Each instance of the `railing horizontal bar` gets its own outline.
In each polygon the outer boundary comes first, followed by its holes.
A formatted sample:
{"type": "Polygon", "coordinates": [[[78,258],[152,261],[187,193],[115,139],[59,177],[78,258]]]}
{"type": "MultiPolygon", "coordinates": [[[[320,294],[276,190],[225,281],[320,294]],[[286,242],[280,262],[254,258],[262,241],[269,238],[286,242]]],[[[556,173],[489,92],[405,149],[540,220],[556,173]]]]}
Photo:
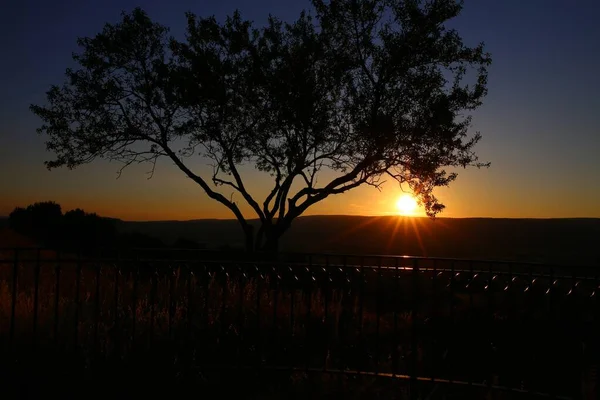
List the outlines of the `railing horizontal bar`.
{"type": "MultiPolygon", "coordinates": [[[[552,397],[553,399],[572,400],[572,397],[553,395],[549,393],[534,391],[506,386],[498,385],[490,385],[485,382],[471,383],[464,381],[430,377],[432,376],[425,377],[419,376],[415,378],[405,374],[398,374],[369,371],[365,371],[333,369],[297,367],[260,365],[261,370],[267,370],[289,372],[302,372],[325,373],[347,375],[359,375],[363,376],[387,378],[402,380],[406,380],[415,379],[420,382],[424,382],[434,384],[444,384],[475,387],[500,391],[518,393],[542,397],[552,397]]],[[[205,364],[201,364],[196,366],[199,370],[206,369],[222,369],[226,370],[233,369],[256,370],[256,366],[221,365],[205,364]]]]}
{"type": "MultiPolygon", "coordinates": [[[[559,269],[564,268],[588,270],[596,270],[600,265],[587,265],[559,264],[544,262],[524,261],[500,259],[475,259],[446,257],[402,255],[369,254],[317,253],[278,252],[276,256],[305,257],[309,255],[313,257],[327,257],[331,258],[340,257],[365,259],[376,258],[393,260],[397,259],[416,260],[423,260],[455,262],[471,262],[479,264],[486,264],[518,265],[525,267],[541,267],[551,269],[559,269]]],[[[216,250],[187,249],[175,248],[136,248],[124,250],[108,249],[96,249],[100,252],[120,252],[124,254],[131,253],[151,252],[158,253],[167,253],[186,252],[195,254],[218,255],[222,255],[226,253],[216,250]]],[[[26,251],[41,250],[54,251],[53,249],[42,247],[0,247],[0,251],[26,251]]],[[[247,255],[253,257],[268,256],[272,256],[272,254],[266,253],[251,253],[247,255]]],[[[231,252],[227,253],[238,256],[247,254],[240,252],[231,252]]]]}
{"type": "MultiPolygon", "coordinates": [[[[136,263],[162,263],[171,265],[176,264],[181,264],[192,269],[198,267],[190,264],[202,264],[202,266],[213,264],[229,268],[245,266],[249,267],[262,266],[270,266],[283,264],[290,267],[315,269],[325,268],[330,270],[337,269],[344,269],[349,270],[358,268],[363,269],[396,271],[396,268],[401,271],[410,271],[414,268],[410,266],[385,266],[350,264],[336,264],[332,263],[328,265],[324,264],[314,263],[309,267],[307,263],[292,262],[262,261],[208,260],[178,259],[147,259],[143,258],[135,259],[119,258],[121,259],[111,258],[67,258],[61,257],[60,261],[55,258],[42,258],[39,259],[40,262],[54,263],[58,262],[62,265],[70,263],[76,264],[77,262],[86,263],[129,264],[136,263]]],[[[432,272],[445,273],[449,272],[460,273],[495,274],[501,276],[505,275],[527,277],[532,276],[536,278],[573,279],[594,281],[598,273],[587,275],[558,274],[548,272],[506,271],[497,269],[481,268],[467,268],[419,267],[419,271],[424,272],[432,272]]],[[[19,257],[19,263],[36,263],[38,259],[30,258],[28,259],[19,257]]],[[[14,258],[1,258],[0,264],[9,264],[14,262],[14,258]]],[[[462,260],[466,262],[469,260],[462,260]]]]}

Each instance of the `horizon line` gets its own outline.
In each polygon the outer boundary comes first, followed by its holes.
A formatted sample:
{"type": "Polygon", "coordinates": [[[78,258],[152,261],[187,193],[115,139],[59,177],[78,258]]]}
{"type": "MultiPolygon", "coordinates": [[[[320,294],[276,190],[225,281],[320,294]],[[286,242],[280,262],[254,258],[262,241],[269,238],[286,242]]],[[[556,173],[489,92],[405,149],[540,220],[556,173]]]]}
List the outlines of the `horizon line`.
{"type": "MultiPolygon", "coordinates": [[[[465,220],[470,219],[510,220],[578,220],[589,219],[591,220],[600,219],[600,217],[500,217],[480,216],[462,217],[442,216],[430,217],[422,215],[413,216],[397,215],[390,214],[384,215],[368,215],[346,214],[312,214],[310,215],[302,215],[296,218],[312,218],[317,217],[321,218],[325,217],[366,218],[391,218],[414,219],[426,219],[430,220],[445,219],[465,220]]],[[[235,218],[203,218],[181,219],[160,219],[140,220],[120,219],[122,218],[98,215],[99,217],[117,220],[123,222],[137,222],[141,223],[148,222],[185,222],[208,221],[219,221],[223,222],[228,221],[239,221],[235,218]]],[[[259,221],[259,218],[247,218],[246,221],[259,221]]],[[[8,219],[10,215],[1,215],[0,219],[8,219]]]]}

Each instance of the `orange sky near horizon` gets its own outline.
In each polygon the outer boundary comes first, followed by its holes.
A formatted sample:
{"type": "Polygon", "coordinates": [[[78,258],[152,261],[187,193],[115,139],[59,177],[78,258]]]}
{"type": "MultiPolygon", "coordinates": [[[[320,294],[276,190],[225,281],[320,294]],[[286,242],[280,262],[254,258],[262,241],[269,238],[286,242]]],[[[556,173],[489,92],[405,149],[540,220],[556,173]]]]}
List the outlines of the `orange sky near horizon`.
{"type": "MultiPolygon", "coordinates": [[[[39,158],[30,162],[23,160],[16,176],[5,170],[0,172],[0,181],[8,183],[10,190],[0,197],[0,215],[7,216],[17,205],[22,207],[35,202],[52,200],[60,204],[64,211],[79,208],[105,216],[135,221],[154,220],[184,220],[209,218],[222,219],[234,218],[230,211],[222,205],[208,198],[199,186],[186,177],[173,165],[166,160],[159,162],[153,179],[147,179],[148,166],[133,166],[125,170],[120,178],[116,179],[117,164],[100,161],[71,170],[65,168],[47,171],[39,158]]],[[[438,216],[445,217],[556,218],[569,217],[600,217],[600,208],[594,198],[594,188],[589,188],[589,195],[577,194],[567,191],[556,191],[555,186],[535,182],[511,181],[511,177],[503,173],[503,167],[492,164],[492,168],[460,170],[458,179],[449,188],[439,188],[435,194],[448,207],[438,216]],[[541,202],[539,198],[547,198],[547,202],[541,202]]],[[[338,214],[355,215],[398,215],[396,202],[403,193],[396,182],[385,182],[380,190],[367,186],[358,188],[341,195],[335,195],[309,209],[304,215],[338,214]]],[[[245,175],[251,184],[250,191],[261,204],[273,180],[267,176],[248,168],[245,175]]],[[[253,219],[257,217],[239,195],[234,195],[246,217],[253,219]]],[[[210,167],[198,163],[194,168],[205,176],[210,173],[210,167]]],[[[425,216],[423,210],[419,209],[414,215],[425,216]]],[[[226,190],[222,193],[228,197],[232,192],[226,190]]],[[[36,145],[43,147],[42,137],[36,145]]],[[[41,153],[45,159],[50,155],[41,153]]],[[[324,178],[319,184],[327,183],[324,178]]]]}

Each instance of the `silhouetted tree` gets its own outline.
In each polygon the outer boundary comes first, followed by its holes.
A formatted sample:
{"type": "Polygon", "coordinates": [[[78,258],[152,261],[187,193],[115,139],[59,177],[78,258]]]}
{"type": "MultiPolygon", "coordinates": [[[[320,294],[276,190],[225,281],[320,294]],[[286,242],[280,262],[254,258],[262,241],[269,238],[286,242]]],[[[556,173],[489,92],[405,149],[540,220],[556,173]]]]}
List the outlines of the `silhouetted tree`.
{"type": "Polygon", "coordinates": [[[9,215],[9,227],[15,231],[38,241],[43,245],[59,249],[79,250],[85,253],[100,247],[115,247],[117,236],[115,221],[111,219],[100,217],[94,213],[87,213],[81,209],[70,210],[63,215],[61,206],[54,202],[49,201],[31,204],[25,208],[18,207],[9,215]]]}
{"type": "Polygon", "coordinates": [[[97,248],[111,247],[115,246],[117,237],[115,222],[110,219],[101,217],[93,213],[87,213],[80,208],[69,211],[64,214],[62,228],[62,236],[65,246],[72,249],[78,249],[82,251],[91,251],[97,248]]]}
{"type": "Polygon", "coordinates": [[[29,214],[25,208],[20,207],[16,207],[9,215],[9,228],[13,229],[13,230],[22,234],[26,234],[31,232],[31,226],[32,222],[29,214]]]}
{"type": "Polygon", "coordinates": [[[61,221],[63,216],[61,206],[53,201],[48,201],[44,202],[37,202],[24,208],[17,207],[9,216],[9,227],[17,232],[40,241],[45,245],[51,246],[56,244],[58,239],[57,233],[60,229],[61,221]]]}
{"type": "Polygon", "coordinates": [[[481,166],[473,149],[481,135],[469,135],[470,118],[468,112],[478,107],[486,93],[487,68],[492,61],[482,45],[466,47],[458,33],[444,25],[461,12],[463,2],[454,0],[312,0],[312,12],[303,12],[296,21],[288,24],[270,16],[265,27],[256,28],[236,12],[223,23],[187,13],[187,34],[184,42],[169,38],[167,28],[151,20],[143,10],[136,9],[116,24],[109,24],[95,37],[78,39],[81,51],[73,56],[80,68],[67,70],[67,82],[49,89],[46,106],[32,105],[31,110],[45,122],[38,131],[48,135],[47,148],[57,156],[46,164],[48,168],[66,166],[71,169],[99,158],[122,161],[124,168],[133,163],[150,162],[153,169],[158,157],[167,157],[212,198],[230,209],[243,227],[247,248],[277,249],[278,240],[296,218],[313,205],[329,197],[363,185],[379,186],[385,177],[393,179],[415,192],[430,216],[444,209],[432,193],[435,187],[447,185],[456,178],[455,167],[481,166]],[[273,186],[260,203],[251,193],[240,168],[247,163],[272,177],[273,186]],[[256,232],[225,188],[241,196],[261,221],[256,232]],[[194,170],[187,160],[194,153],[212,161],[212,174],[208,177],[194,170]]]}

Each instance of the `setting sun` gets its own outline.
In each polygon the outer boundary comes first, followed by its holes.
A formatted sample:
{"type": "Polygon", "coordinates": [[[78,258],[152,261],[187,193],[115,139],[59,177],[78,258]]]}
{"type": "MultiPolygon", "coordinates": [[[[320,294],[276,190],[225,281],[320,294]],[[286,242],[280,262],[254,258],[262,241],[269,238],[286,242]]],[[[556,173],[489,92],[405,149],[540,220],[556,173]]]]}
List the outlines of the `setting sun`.
{"type": "Polygon", "coordinates": [[[416,200],[412,195],[405,194],[398,199],[396,203],[396,207],[400,215],[409,216],[414,215],[417,209],[418,205],[416,200]]]}

